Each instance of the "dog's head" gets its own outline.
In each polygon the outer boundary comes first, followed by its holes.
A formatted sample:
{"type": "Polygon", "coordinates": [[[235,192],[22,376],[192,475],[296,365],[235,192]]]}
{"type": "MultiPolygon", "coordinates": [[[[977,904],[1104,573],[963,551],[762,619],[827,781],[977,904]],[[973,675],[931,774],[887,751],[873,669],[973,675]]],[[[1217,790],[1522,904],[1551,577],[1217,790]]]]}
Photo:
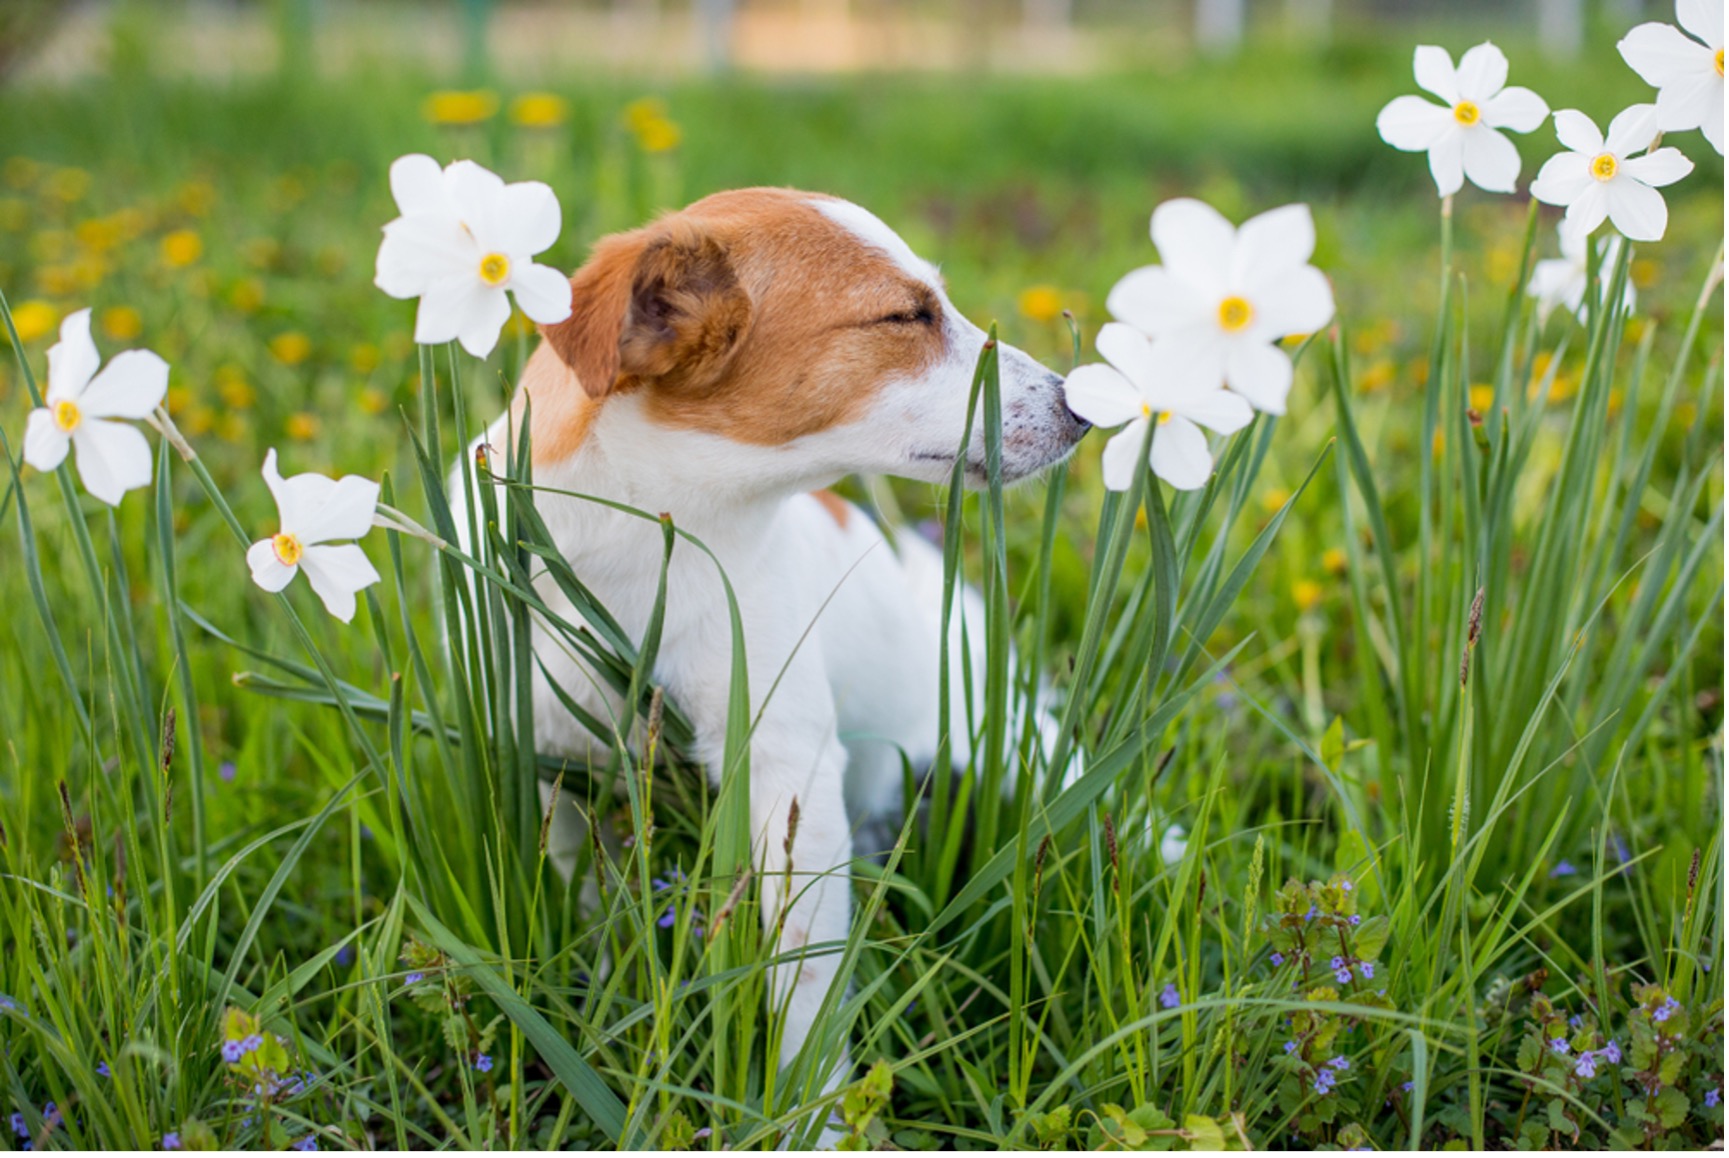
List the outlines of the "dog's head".
{"type": "MultiPolygon", "coordinates": [[[[540,360],[555,356],[569,372],[533,380],[536,459],[573,452],[595,420],[595,400],[663,433],[689,435],[693,453],[772,487],[817,486],[854,472],[884,473],[934,482],[948,481],[965,430],[971,380],[987,335],[951,306],[937,271],[874,215],[846,201],[788,190],[748,189],[714,195],[641,229],[604,239],[572,279],[573,311],[569,320],[545,328],[540,360]]],[[[1060,376],[1005,344],[1000,349],[1004,478],[1013,482],[1065,457],[1088,427],[1065,408],[1060,376]]],[[[975,423],[966,454],[966,478],[974,486],[985,481],[983,416],[975,423]]]]}

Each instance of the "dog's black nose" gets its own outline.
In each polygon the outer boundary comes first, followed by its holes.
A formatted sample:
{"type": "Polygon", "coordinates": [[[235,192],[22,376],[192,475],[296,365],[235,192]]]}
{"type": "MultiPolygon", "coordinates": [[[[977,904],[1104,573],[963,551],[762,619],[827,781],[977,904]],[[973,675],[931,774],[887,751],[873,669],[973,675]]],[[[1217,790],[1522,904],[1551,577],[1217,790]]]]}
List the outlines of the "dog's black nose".
{"type": "Polygon", "coordinates": [[[1063,414],[1074,429],[1074,437],[1079,438],[1092,428],[1092,424],[1087,420],[1074,413],[1066,404],[1066,394],[1064,390],[1064,379],[1060,376],[1052,374],[1049,382],[1055,390],[1059,399],[1059,405],[1063,414]]]}

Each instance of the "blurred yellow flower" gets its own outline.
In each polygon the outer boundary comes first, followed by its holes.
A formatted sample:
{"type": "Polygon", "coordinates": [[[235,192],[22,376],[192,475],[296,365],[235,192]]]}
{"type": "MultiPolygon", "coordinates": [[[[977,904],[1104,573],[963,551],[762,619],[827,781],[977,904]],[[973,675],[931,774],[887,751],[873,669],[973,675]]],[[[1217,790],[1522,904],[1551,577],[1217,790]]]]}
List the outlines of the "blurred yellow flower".
{"type": "Polygon", "coordinates": [[[1311,579],[1303,579],[1295,582],[1292,588],[1293,601],[1300,612],[1308,612],[1320,603],[1324,594],[1324,590],[1321,584],[1311,579]]]}
{"type": "Polygon", "coordinates": [[[228,299],[231,306],[238,311],[245,314],[256,313],[265,303],[266,289],[261,279],[247,277],[238,280],[229,288],[228,299]]]}
{"type": "Polygon", "coordinates": [[[1495,397],[1495,391],[1493,385],[1479,383],[1471,386],[1468,392],[1468,406],[1480,414],[1486,414],[1493,408],[1495,397]]]}
{"type": "Polygon", "coordinates": [[[294,366],[303,362],[311,353],[311,343],[305,334],[295,331],[289,331],[277,335],[270,340],[269,345],[270,352],[277,361],[286,366],[294,366]]]}
{"type": "Polygon", "coordinates": [[[668,111],[664,101],[656,97],[643,97],[629,103],[625,108],[623,114],[623,122],[633,133],[639,131],[645,125],[654,121],[667,119],[668,111]]]}
{"type": "Polygon", "coordinates": [[[193,401],[193,395],[191,390],[182,386],[176,386],[169,389],[166,396],[165,405],[170,414],[177,417],[186,411],[193,401]]]}
{"type": "Polygon", "coordinates": [[[46,183],[47,192],[56,199],[69,203],[82,199],[89,189],[91,178],[87,171],[72,167],[56,169],[46,183]]]}
{"type": "Polygon", "coordinates": [[[139,337],[143,331],[143,321],[139,312],[130,306],[114,306],[103,311],[100,318],[103,331],[110,337],[119,341],[128,341],[139,337]]]}
{"type": "Polygon", "coordinates": [[[227,406],[234,410],[248,410],[256,403],[256,391],[246,378],[243,370],[235,364],[229,363],[218,368],[216,375],[219,394],[227,406]]]}
{"type": "Polygon", "coordinates": [[[63,260],[72,249],[75,240],[73,234],[63,229],[43,229],[35,232],[30,238],[30,249],[32,257],[39,263],[55,262],[63,260]]]}
{"type": "Polygon", "coordinates": [[[1046,284],[1041,284],[1028,287],[1019,294],[1017,301],[1018,308],[1022,315],[1036,322],[1049,322],[1060,316],[1064,308],[1062,294],[1056,287],[1046,284]]]}
{"type": "Polygon", "coordinates": [[[12,312],[13,323],[22,342],[30,342],[53,332],[60,321],[59,312],[46,301],[31,299],[20,303],[12,312]]]}
{"type": "Polygon", "coordinates": [[[161,248],[164,261],[171,267],[185,267],[197,261],[204,251],[201,239],[197,233],[188,228],[171,232],[162,239],[161,248]]]}
{"type": "Polygon", "coordinates": [[[1265,513],[1274,514],[1291,498],[1291,492],[1286,488],[1276,486],[1263,493],[1261,500],[1261,504],[1265,513]]]}
{"type": "Polygon", "coordinates": [[[1278,343],[1287,349],[1297,349],[1313,335],[1308,333],[1299,333],[1283,336],[1278,343]]]}
{"type": "Polygon", "coordinates": [[[78,241],[87,248],[98,253],[104,252],[119,244],[122,239],[122,231],[117,222],[110,218],[100,217],[85,220],[77,225],[74,232],[78,241]]]}
{"type": "Polygon", "coordinates": [[[1608,399],[1607,416],[1612,419],[1618,418],[1622,410],[1625,399],[1623,390],[1617,388],[1611,390],[1608,399]]]}
{"type": "Polygon", "coordinates": [[[222,416],[217,420],[216,433],[218,438],[231,444],[239,444],[246,441],[249,431],[248,423],[240,414],[230,413],[222,416]]]}
{"type": "Polygon", "coordinates": [[[380,355],[379,348],[369,343],[359,343],[351,348],[349,355],[349,365],[358,374],[369,374],[379,365],[380,355]]]}
{"type": "Polygon", "coordinates": [[[101,283],[109,271],[109,264],[103,257],[87,253],[75,259],[70,266],[71,275],[76,285],[83,290],[93,289],[101,283]]]}
{"type": "Polygon", "coordinates": [[[1446,440],[1444,431],[1436,431],[1433,438],[1431,449],[1432,456],[1438,458],[1445,452],[1446,440]]]}
{"type": "Polygon", "coordinates": [[[41,266],[37,271],[37,283],[45,295],[56,297],[67,297],[76,294],[83,286],[74,267],[64,264],[41,266]]]}
{"type": "Polygon", "coordinates": [[[676,148],[682,141],[682,131],[676,123],[670,120],[663,119],[648,122],[635,132],[639,146],[645,153],[656,154],[668,152],[676,148]]]}
{"type": "Polygon", "coordinates": [[[29,204],[21,198],[13,197],[0,198],[0,229],[15,232],[25,228],[29,220],[29,204]]]}
{"type": "Polygon", "coordinates": [[[184,433],[191,436],[199,436],[209,433],[214,427],[216,415],[211,407],[201,404],[188,406],[183,419],[176,419],[184,433]]]}
{"type": "Polygon", "coordinates": [[[1392,384],[1396,377],[1397,371],[1395,363],[1391,359],[1381,358],[1371,363],[1359,376],[1358,385],[1360,390],[1365,393],[1377,392],[1392,384]]]}
{"type": "Polygon", "coordinates": [[[568,102],[556,94],[545,92],[532,92],[522,94],[515,98],[510,106],[509,119],[519,126],[529,128],[552,128],[563,124],[568,117],[569,109],[568,102]]]}
{"type": "Polygon", "coordinates": [[[478,124],[489,119],[497,113],[500,101],[496,93],[482,89],[469,91],[443,90],[432,93],[422,103],[422,113],[425,119],[433,124],[454,126],[478,124]]]}
{"type": "Polygon", "coordinates": [[[32,159],[21,156],[14,156],[7,159],[4,166],[4,177],[7,184],[16,189],[26,189],[37,180],[41,170],[41,165],[32,159]]]}
{"type": "Polygon", "coordinates": [[[1653,259],[1640,257],[1634,259],[1631,263],[1629,274],[1632,282],[1636,288],[1643,290],[1651,288],[1657,282],[1660,272],[1660,265],[1653,259]]]}
{"type": "Polygon", "coordinates": [[[317,416],[309,412],[301,411],[290,416],[285,424],[288,436],[298,441],[309,441],[317,437],[322,427],[317,416]]]}
{"type": "Polygon", "coordinates": [[[1344,575],[1348,568],[1348,555],[1343,549],[1335,547],[1326,550],[1322,556],[1323,567],[1328,574],[1336,577],[1344,575]]]}
{"type": "Polygon", "coordinates": [[[180,208],[187,214],[202,217],[209,213],[216,200],[216,191],[213,185],[207,181],[195,180],[184,183],[176,193],[176,200],[180,208]]]}
{"type": "Polygon", "coordinates": [[[363,413],[375,416],[384,412],[389,407],[389,397],[382,391],[368,386],[360,392],[358,398],[358,404],[363,413]]]}
{"type": "Polygon", "coordinates": [[[1497,245],[1489,250],[1486,261],[1487,273],[1490,280],[1497,283],[1510,281],[1517,275],[1521,258],[1520,252],[1508,245],[1497,245]]]}
{"type": "Polygon", "coordinates": [[[1407,371],[1415,385],[1419,388],[1427,387],[1430,375],[1430,367],[1427,358],[1413,358],[1408,366],[1407,371]]]}
{"type": "Polygon", "coordinates": [[[1397,323],[1389,320],[1383,320],[1357,330],[1353,336],[1352,345],[1354,352],[1361,356],[1370,356],[1395,343],[1400,335],[1400,329],[1397,323]]]}
{"type": "Polygon", "coordinates": [[[249,240],[242,245],[242,253],[248,264],[260,269],[268,269],[278,262],[281,247],[277,241],[268,237],[257,237],[249,240]]]}

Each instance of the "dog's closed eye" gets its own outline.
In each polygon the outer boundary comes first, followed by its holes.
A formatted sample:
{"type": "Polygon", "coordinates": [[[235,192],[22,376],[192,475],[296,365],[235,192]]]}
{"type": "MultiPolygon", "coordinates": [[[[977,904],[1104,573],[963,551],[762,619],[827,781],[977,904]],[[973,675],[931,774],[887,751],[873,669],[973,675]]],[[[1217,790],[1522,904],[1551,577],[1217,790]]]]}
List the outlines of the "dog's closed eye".
{"type": "Polygon", "coordinates": [[[922,302],[914,307],[886,315],[878,319],[874,324],[879,325],[909,325],[932,326],[937,322],[937,315],[932,303],[922,302]]]}

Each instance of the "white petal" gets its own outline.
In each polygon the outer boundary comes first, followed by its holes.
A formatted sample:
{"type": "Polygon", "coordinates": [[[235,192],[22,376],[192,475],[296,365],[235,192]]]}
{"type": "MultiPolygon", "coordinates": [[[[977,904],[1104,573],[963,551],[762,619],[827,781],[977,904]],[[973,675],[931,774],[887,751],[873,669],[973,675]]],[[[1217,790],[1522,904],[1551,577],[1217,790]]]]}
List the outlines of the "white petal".
{"type": "Polygon", "coordinates": [[[1724,27],[1725,15],[1723,0],[1677,0],[1676,8],[1678,20],[1682,27],[1702,41],[1714,51],[1723,47],[1725,31],[1724,27]]]}
{"type": "Polygon", "coordinates": [[[1247,296],[1254,297],[1259,287],[1306,263],[1314,252],[1315,228],[1309,207],[1305,204],[1291,204],[1258,215],[1243,223],[1237,234],[1231,277],[1232,284],[1247,296]]]}
{"type": "Polygon", "coordinates": [[[514,269],[508,285],[518,305],[531,320],[541,324],[554,324],[569,318],[572,312],[572,291],[569,278],[557,269],[539,264],[527,263],[514,269]]]}
{"type": "Polygon", "coordinates": [[[1666,186],[1680,180],[1693,171],[1694,165],[1680,150],[1672,147],[1664,147],[1646,155],[1628,159],[1622,162],[1620,172],[1646,185],[1656,187],[1666,186]]]}
{"type": "Polygon", "coordinates": [[[1520,167],[1519,153],[1509,139],[1497,130],[1484,125],[1479,125],[1461,135],[1464,143],[1463,162],[1465,175],[1478,187],[1489,192],[1510,193],[1515,190],[1520,167]]]}
{"type": "Polygon", "coordinates": [[[542,182],[530,181],[506,185],[500,194],[499,216],[500,240],[499,249],[515,258],[527,259],[549,248],[558,238],[563,223],[559,203],[551,188],[542,182]]]}
{"type": "Polygon", "coordinates": [[[86,308],[68,315],[62,322],[59,333],[59,341],[47,351],[49,385],[45,398],[50,405],[58,401],[78,398],[100,365],[100,357],[90,335],[90,309],[86,308]]]}
{"type": "Polygon", "coordinates": [[[1575,283],[1578,288],[1578,297],[1582,299],[1584,279],[1570,260],[1563,259],[1548,259],[1536,263],[1526,290],[1528,295],[1536,299],[1539,318],[1545,318],[1558,305],[1565,303],[1572,309],[1576,305],[1571,300],[1575,283]]]}
{"type": "Polygon", "coordinates": [[[1607,218],[1609,206],[1606,185],[1590,179],[1588,185],[1568,206],[1563,225],[1577,237],[1587,237],[1607,218]]]}
{"type": "Polygon", "coordinates": [[[1587,247],[1585,238],[1569,230],[1562,225],[1557,225],[1557,235],[1561,254],[1582,273],[1587,269],[1587,247]]]}
{"type": "Polygon", "coordinates": [[[497,333],[509,316],[509,304],[502,289],[488,286],[473,274],[458,274],[432,283],[422,295],[416,323],[415,342],[422,344],[437,344],[461,337],[466,331],[472,336],[478,335],[477,320],[493,319],[490,336],[478,351],[465,338],[464,346],[483,358],[496,341],[497,333]]]}
{"type": "Polygon", "coordinates": [[[1660,130],[1655,104],[1636,104],[1625,109],[1611,121],[1605,136],[1604,149],[1621,157],[1644,150],[1653,142],[1660,130]]]}
{"type": "MultiPolygon", "coordinates": [[[[349,475],[334,481],[327,489],[321,503],[307,511],[301,524],[291,529],[307,546],[334,541],[356,539],[365,535],[372,526],[380,491],[379,484],[358,475],[349,475]]],[[[323,476],[312,476],[328,482],[323,476]]]]}
{"type": "Polygon", "coordinates": [[[1654,87],[1663,88],[1682,78],[1702,72],[1715,73],[1713,50],[1686,36],[1673,26],[1663,23],[1653,22],[1636,26],[1616,45],[1626,63],[1648,83],[1654,87]]]}
{"type": "Polygon", "coordinates": [[[1243,397],[1224,389],[1195,391],[1178,406],[1172,408],[1174,414],[1227,436],[1246,426],[1253,420],[1254,411],[1243,397]]]}
{"type": "Polygon", "coordinates": [[[1226,340],[1215,324],[1204,327],[1197,327],[1160,337],[1151,345],[1150,356],[1158,371],[1154,380],[1141,384],[1154,410],[1172,409],[1196,390],[1222,387],[1225,378],[1226,340]]]}
{"type": "Polygon", "coordinates": [[[1076,368],[1063,383],[1065,403],[1072,413],[1098,427],[1109,428],[1121,425],[1141,416],[1145,397],[1120,372],[1105,364],[1089,364],[1076,368]]]}
{"type": "Polygon", "coordinates": [[[1662,196],[1657,190],[1631,179],[1619,178],[1608,183],[1605,190],[1608,214],[1615,228],[1630,240],[1652,242],[1661,240],[1666,228],[1668,216],[1666,205],[1662,196]]]}
{"type": "Polygon", "coordinates": [[[1701,131],[1708,141],[1720,155],[1724,155],[1724,130],[1725,108],[1722,87],[1720,80],[1716,99],[1708,103],[1705,116],[1701,125],[1701,131]]]}
{"type": "Polygon", "coordinates": [[[1444,197],[1456,193],[1463,186],[1463,131],[1453,131],[1442,136],[1430,149],[1428,154],[1431,171],[1440,195],[1444,197]]]}
{"type": "Polygon", "coordinates": [[[1439,97],[1451,108],[1460,98],[1455,72],[1450,54],[1440,46],[1423,45],[1415,49],[1413,66],[1416,83],[1421,87],[1439,97]]]}
{"type": "Polygon", "coordinates": [[[482,252],[508,251],[505,239],[513,232],[513,223],[508,221],[505,203],[505,184],[498,175],[471,161],[461,160],[447,167],[444,176],[445,187],[460,219],[473,234],[482,252]]]}
{"type": "Polygon", "coordinates": [[[1135,474],[1139,467],[1140,448],[1147,429],[1147,419],[1137,417],[1107,442],[1101,458],[1102,476],[1107,489],[1115,491],[1127,491],[1133,483],[1135,474]]]}
{"type": "Polygon", "coordinates": [[[1546,102],[1529,88],[1515,86],[1506,88],[1482,105],[1482,123],[1487,126],[1527,134],[1539,127],[1549,117],[1549,108],[1546,102]]]}
{"type": "Polygon", "coordinates": [[[272,448],[266,453],[261,472],[277,506],[279,524],[284,532],[299,534],[310,512],[322,506],[335,484],[333,480],[315,473],[303,473],[285,480],[278,470],[276,451],[272,448]]]}
{"type": "Polygon", "coordinates": [[[337,546],[308,546],[301,555],[300,566],[328,611],[344,623],[351,622],[357,606],[356,593],[379,581],[380,576],[363,551],[355,544],[337,546]]]}
{"type": "Polygon", "coordinates": [[[488,356],[496,344],[500,332],[510,316],[510,304],[502,288],[488,289],[477,299],[472,313],[468,315],[458,336],[460,343],[473,357],[482,358],[488,356]]]}
{"type": "Polygon", "coordinates": [[[126,423],[86,417],[71,433],[78,471],[84,487],[91,495],[112,506],[117,506],[126,491],[147,485],[151,480],[153,457],[148,442],[140,431],[126,423]]]}
{"type": "Polygon", "coordinates": [[[245,555],[254,582],[265,591],[273,593],[280,591],[289,583],[297,572],[298,567],[284,565],[277,556],[272,540],[267,539],[254,542],[245,555]]]}
{"type": "Polygon", "coordinates": [[[421,296],[435,281],[459,275],[477,279],[482,255],[474,240],[454,217],[405,217],[393,221],[384,227],[384,237],[377,255],[375,284],[388,295],[401,299],[421,296]]]}
{"type": "Polygon", "coordinates": [[[1227,356],[1226,380],[1230,389],[1244,398],[1255,408],[1269,414],[1280,415],[1285,414],[1286,402],[1293,381],[1293,366],[1287,353],[1275,346],[1248,341],[1234,344],[1227,356]]]}
{"type": "Polygon", "coordinates": [[[400,213],[405,216],[417,215],[452,216],[453,210],[445,189],[442,169],[432,157],[420,153],[400,157],[390,166],[389,179],[392,192],[400,213]]]}
{"type": "Polygon", "coordinates": [[[1308,334],[1320,329],[1333,319],[1335,307],[1331,286],[1326,276],[1313,266],[1304,265],[1288,271],[1263,285],[1252,299],[1254,317],[1251,332],[1258,339],[1269,341],[1295,334],[1308,334]]]}
{"type": "Polygon", "coordinates": [[[1132,271],[1119,280],[1107,297],[1106,308],[1113,317],[1138,329],[1149,336],[1156,336],[1171,329],[1191,325],[1204,317],[1208,309],[1208,299],[1191,284],[1178,278],[1163,266],[1146,266],[1132,271]]]}
{"type": "Polygon", "coordinates": [[[1542,167],[1530,187],[1530,194],[1539,201],[1552,205],[1570,206],[1590,188],[1598,184],[1589,171],[1590,160],[1583,153],[1565,152],[1552,156],[1542,167]]]}
{"type": "Polygon", "coordinates": [[[1721,115],[1724,96],[1724,82],[1712,67],[1694,75],[1677,77],[1660,90],[1656,100],[1657,116],[1660,127],[1667,131],[1683,131],[1700,127],[1711,114],[1713,108],[1721,115]]]}
{"type": "Polygon", "coordinates": [[[1603,150],[1603,137],[1595,122],[1585,114],[1575,109],[1557,110],[1553,116],[1556,134],[1561,143],[1570,150],[1594,156],[1603,150]]]}
{"type": "Polygon", "coordinates": [[[1486,41],[1467,50],[1461,58],[1457,72],[1456,81],[1460,98],[1481,104],[1499,93],[1505,85],[1508,73],[1508,62],[1501,50],[1492,43],[1486,41]]]}
{"type": "Polygon", "coordinates": [[[1143,393],[1150,389],[1160,377],[1158,362],[1154,359],[1152,342],[1147,336],[1126,324],[1112,322],[1102,327],[1095,344],[1098,352],[1134,386],[1143,393]]]}
{"type": "Polygon", "coordinates": [[[1155,474],[1178,490],[1194,490],[1205,486],[1212,472],[1212,461],[1205,434],[1195,425],[1182,417],[1173,415],[1170,419],[1160,424],[1155,432],[1149,460],[1155,474]]]}
{"type": "Polygon", "coordinates": [[[1221,286],[1231,258],[1236,229],[1217,210],[1195,199],[1183,198],[1162,203],[1151,216],[1151,236],[1161,255],[1165,266],[1175,276],[1210,294],[1221,286]]]}
{"type": "Polygon", "coordinates": [[[168,385],[169,367],[161,357],[149,350],[131,350],[116,355],[91,381],[79,399],[79,407],[86,417],[141,419],[152,413],[165,397],[168,385]]]}
{"type": "Polygon", "coordinates": [[[31,411],[28,417],[23,449],[24,460],[35,469],[45,473],[55,470],[65,458],[71,444],[69,436],[58,427],[48,409],[38,408],[31,411]]]}
{"type": "Polygon", "coordinates": [[[1409,152],[1426,151],[1457,125],[1451,111],[1421,98],[1407,95],[1396,98],[1383,108],[1377,118],[1377,130],[1384,141],[1395,148],[1409,152]]]}

